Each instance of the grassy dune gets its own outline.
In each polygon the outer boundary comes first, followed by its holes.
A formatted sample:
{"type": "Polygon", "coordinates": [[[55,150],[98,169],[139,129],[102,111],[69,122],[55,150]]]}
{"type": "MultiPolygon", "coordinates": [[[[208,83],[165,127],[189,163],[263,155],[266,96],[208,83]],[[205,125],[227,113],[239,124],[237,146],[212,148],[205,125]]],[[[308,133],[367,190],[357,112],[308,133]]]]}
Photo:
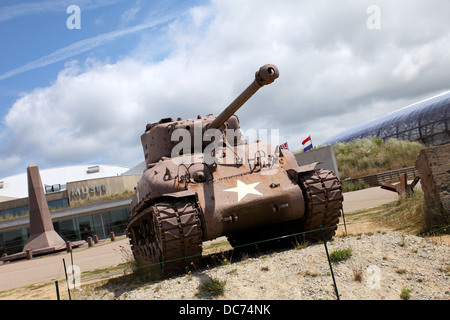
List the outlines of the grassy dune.
{"type": "Polygon", "coordinates": [[[372,139],[367,138],[363,139],[359,139],[346,143],[336,143],[333,147],[340,176],[342,180],[349,178],[354,178],[378,173],[390,170],[413,166],[421,149],[425,148],[426,146],[417,142],[413,142],[394,139],[389,139],[385,141],[378,139],[372,139]]]}

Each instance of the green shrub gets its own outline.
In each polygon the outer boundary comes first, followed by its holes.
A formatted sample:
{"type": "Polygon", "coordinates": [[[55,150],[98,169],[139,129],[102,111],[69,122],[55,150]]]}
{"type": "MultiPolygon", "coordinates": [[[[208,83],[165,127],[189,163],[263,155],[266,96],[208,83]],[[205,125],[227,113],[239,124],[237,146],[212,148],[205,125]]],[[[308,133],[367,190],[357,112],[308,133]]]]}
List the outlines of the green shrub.
{"type": "Polygon", "coordinates": [[[336,263],[347,259],[351,257],[352,253],[352,249],[348,248],[349,249],[338,250],[331,252],[330,257],[330,259],[331,261],[336,263]]]}
{"type": "Polygon", "coordinates": [[[360,177],[394,169],[398,169],[414,165],[420,150],[426,147],[426,146],[417,142],[413,142],[395,139],[389,139],[385,141],[380,139],[364,138],[345,143],[335,143],[333,147],[340,176],[340,179],[360,177]]]}
{"type": "Polygon", "coordinates": [[[369,188],[370,186],[361,179],[359,179],[355,182],[347,181],[342,181],[342,192],[347,192],[359,190],[369,188]]]}
{"type": "Polygon", "coordinates": [[[199,291],[196,295],[198,296],[203,295],[211,295],[213,296],[222,295],[226,284],[226,280],[223,280],[223,281],[209,277],[209,278],[201,283],[199,287],[199,291]]]}
{"type": "Polygon", "coordinates": [[[402,289],[400,296],[400,298],[402,298],[404,300],[408,300],[410,298],[411,290],[409,289],[402,289]]]}

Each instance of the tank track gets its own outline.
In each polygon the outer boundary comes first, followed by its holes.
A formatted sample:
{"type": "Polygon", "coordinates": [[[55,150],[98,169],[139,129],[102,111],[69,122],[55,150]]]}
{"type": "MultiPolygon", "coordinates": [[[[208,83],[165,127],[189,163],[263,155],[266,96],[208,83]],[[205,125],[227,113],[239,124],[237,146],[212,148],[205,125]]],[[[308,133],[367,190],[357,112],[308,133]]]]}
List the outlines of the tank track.
{"type": "Polygon", "coordinates": [[[332,171],[324,169],[319,170],[305,174],[299,178],[305,201],[305,216],[303,220],[303,231],[307,240],[315,242],[323,239],[320,229],[321,225],[324,230],[324,235],[326,240],[330,240],[335,234],[341,213],[343,197],[341,185],[338,179],[332,171]]]}
{"type": "Polygon", "coordinates": [[[141,265],[153,265],[156,270],[153,270],[165,276],[181,273],[185,271],[187,266],[194,264],[200,265],[202,257],[202,243],[201,212],[195,201],[174,199],[173,201],[164,201],[143,209],[130,220],[128,231],[132,251],[136,260],[141,265]]]}

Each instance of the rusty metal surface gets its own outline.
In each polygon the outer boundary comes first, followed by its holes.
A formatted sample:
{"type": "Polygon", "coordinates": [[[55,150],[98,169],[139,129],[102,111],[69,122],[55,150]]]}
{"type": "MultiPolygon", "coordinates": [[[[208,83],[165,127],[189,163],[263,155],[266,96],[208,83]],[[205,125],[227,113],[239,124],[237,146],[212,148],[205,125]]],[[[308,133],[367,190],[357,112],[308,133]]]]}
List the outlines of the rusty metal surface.
{"type": "MultiPolygon", "coordinates": [[[[324,169],[320,169],[311,173],[301,178],[301,183],[306,195],[306,215],[304,231],[310,231],[317,230],[323,226],[326,239],[331,239],[335,233],[341,212],[343,198],[341,185],[339,181],[332,171],[324,169]]],[[[320,231],[307,233],[308,240],[317,241],[322,239],[320,231]]]]}
{"type": "MultiPolygon", "coordinates": [[[[225,129],[239,130],[239,122],[234,113],[261,87],[274,81],[280,75],[275,65],[265,65],[256,72],[254,81],[218,116],[209,116],[186,120],[167,118],[148,125],[141,139],[147,165],[147,169],[138,183],[132,203],[127,231],[135,258],[144,260],[144,264],[155,263],[163,274],[182,272],[189,263],[199,263],[201,259],[201,242],[226,235],[232,244],[245,240],[245,235],[256,236],[313,230],[321,226],[326,227],[326,238],[331,238],[334,234],[342,206],[341,186],[335,175],[329,170],[315,170],[316,163],[299,167],[293,154],[287,150],[259,141],[248,143],[237,134],[231,141],[227,137],[223,139],[223,149],[214,152],[215,162],[206,161],[206,143],[195,144],[198,133],[202,136],[211,128],[219,129],[224,138],[225,129]],[[172,141],[171,136],[178,129],[185,129],[191,139],[190,154],[171,153],[177,146],[177,141],[172,141]]],[[[315,233],[311,233],[310,240],[316,240],[315,233]]]]}
{"type": "Polygon", "coordinates": [[[407,175],[406,173],[402,173],[401,175],[400,173],[400,182],[394,185],[386,182],[381,185],[381,189],[383,189],[391,191],[396,192],[400,195],[404,195],[412,193],[414,190],[415,185],[419,182],[420,178],[419,175],[415,177],[411,184],[407,184],[407,175]]]}
{"type": "Polygon", "coordinates": [[[208,127],[210,129],[217,129],[221,127],[243,104],[254,94],[263,86],[272,83],[275,79],[279,77],[279,71],[276,65],[268,64],[261,67],[255,74],[255,79],[234,101],[218,116],[214,120],[208,127]]]}
{"type": "Polygon", "coordinates": [[[149,207],[133,218],[130,222],[129,234],[131,247],[135,255],[144,263],[149,264],[154,264],[153,269],[164,274],[175,274],[184,271],[185,267],[194,264],[198,265],[201,261],[202,227],[201,229],[200,210],[194,201],[175,200],[158,203],[156,206],[149,207]]]}

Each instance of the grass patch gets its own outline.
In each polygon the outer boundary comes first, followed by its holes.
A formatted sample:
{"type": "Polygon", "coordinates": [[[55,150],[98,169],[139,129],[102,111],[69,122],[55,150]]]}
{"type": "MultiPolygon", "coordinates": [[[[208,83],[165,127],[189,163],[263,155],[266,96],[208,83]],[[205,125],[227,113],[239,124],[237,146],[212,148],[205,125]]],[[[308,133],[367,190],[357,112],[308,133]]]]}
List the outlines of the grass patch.
{"type": "Polygon", "coordinates": [[[92,277],[94,278],[104,276],[110,276],[111,274],[118,273],[122,273],[129,268],[130,268],[130,264],[128,262],[124,262],[115,266],[104,268],[97,269],[83,272],[81,275],[82,280],[87,280],[84,278],[88,278],[92,277]]]}
{"type": "Polygon", "coordinates": [[[406,273],[406,269],[399,269],[395,271],[397,274],[405,274],[406,273]]]}
{"type": "Polygon", "coordinates": [[[400,298],[404,300],[408,300],[410,298],[411,294],[412,291],[409,289],[402,289],[401,293],[400,294],[400,298]]]}
{"type": "Polygon", "coordinates": [[[331,252],[330,256],[330,260],[335,263],[340,262],[346,260],[350,258],[352,254],[352,249],[350,248],[346,249],[338,250],[331,252]]]}
{"type": "Polygon", "coordinates": [[[343,143],[335,143],[333,147],[340,176],[343,181],[346,178],[352,178],[375,174],[380,172],[412,166],[414,166],[421,149],[425,148],[426,146],[417,142],[413,142],[395,139],[389,139],[385,141],[380,139],[366,138],[364,139],[357,139],[351,142],[343,143]]]}
{"type": "Polygon", "coordinates": [[[218,296],[223,294],[225,286],[226,286],[226,280],[219,280],[214,278],[208,277],[209,278],[204,281],[202,281],[199,287],[199,291],[194,295],[199,296],[207,296],[205,295],[214,296],[218,296]]]}
{"type": "Polygon", "coordinates": [[[309,243],[306,241],[300,242],[299,243],[297,239],[294,244],[294,249],[296,250],[300,250],[305,248],[309,246],[309,243]]]}
{"type": "MultiPolygon", "coordinates": [[[[424,195],[422,189],[416,186],[413,193],[406,196],[399,196],[397,200],[376,207],[358,210],[344,213],[347,225],[357,224],[374,223],[373,230],[377,232],[377,227],[383,229],[387,229],[413,235],[422,236],[426,234],[431,230],[426,221],[424,211],[426,207],[424,204],[424,195]]],[[[403,240],[399,245],[407,245],[403,240]]]]}
{"type": "Polygon", "coordinates": [[[347,181],[342,181],[342,192],[348,192],[365,189],[371,187],[361,179],[359,179],[355,182],[347,181]]]}
{"type": "Polygon", "coordinates": [[[385,205],[384,205],[386,212],[383,216],[378,218],[377,222],[394,230],[417,235],[428,231],[428,229],[423,210],[424,210],[424,196],[423,192],[420,188],[416,188],[414,192],[406,196],[399,196],[398,200],[385,205]]]}
{"type": "Polygon", "coordinates": [[[227,239],[225,238],[222,240],[218,238],[214,241],[209,241],[205,243],[203,243],[202,253],[203,257],[211,254],[218,253],[228,250],[232,250],[233,248],[229,243],[227,239]]]}

